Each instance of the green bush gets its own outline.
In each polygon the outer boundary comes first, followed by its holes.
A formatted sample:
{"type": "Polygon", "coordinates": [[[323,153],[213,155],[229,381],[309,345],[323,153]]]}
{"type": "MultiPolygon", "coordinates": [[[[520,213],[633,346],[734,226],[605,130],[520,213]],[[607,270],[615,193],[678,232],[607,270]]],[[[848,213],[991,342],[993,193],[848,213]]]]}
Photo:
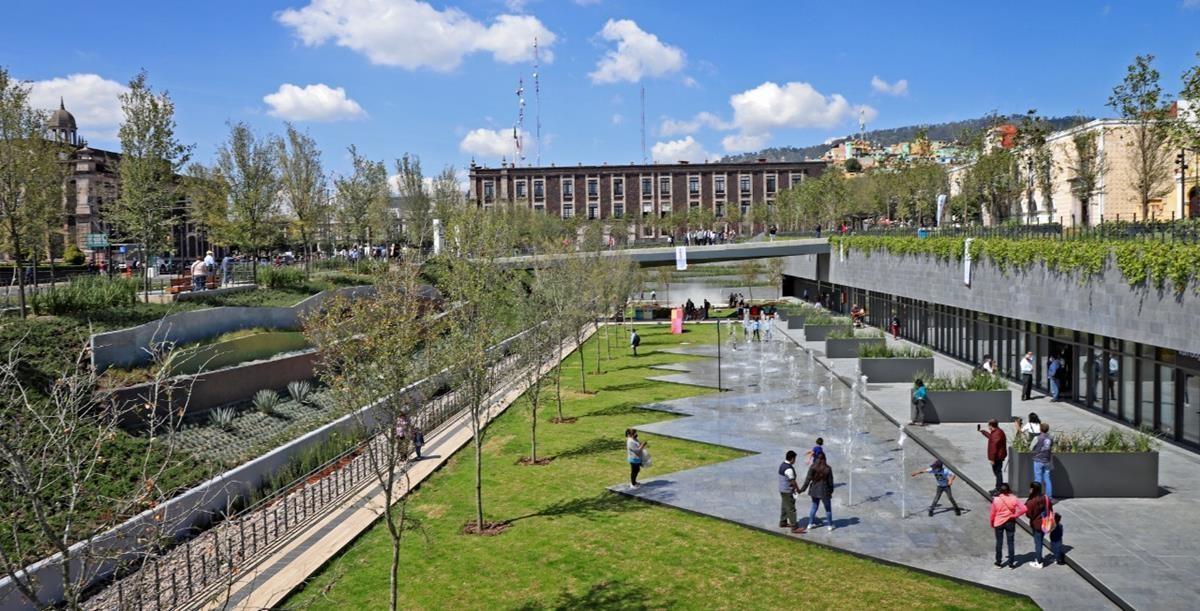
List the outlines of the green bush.
{"type": "Polygon", "coordinates": [[[138,289],[137,280],[121,278],[109,279],[102,276],[81,276],[71,280],[66,286],[60,286],[33,294],[30,302],[35,312],[44,315],[82,314],[112,308],[133,306],[136,302],[138,289]]]}
{"type": "Polygon", "coordinates": [[[85,263],[86,259],[84,254],[74,243],[66,245],[63,255],[63,262],[67,265],[81,265],[85,263]]]}
{"type": "Polygon", "coordinates": [[[844,325],[848,327],[852,324],[851,320],[846,317],[841,317],[833,316],[824,311],[817,311],[805,315],[805,325],[844,325]]]}
{"type": "MultiPolygon", "coordinates": [[[[1157,451],[1161,444],[1157,436],[1145,429],[1138,431],[1130,431],[1114,426],[1106,431],[1087,430],[1056,433],[1052,430],[1050,435],[1054,438],[1053,451],[1060,453],[1078,453],[1101,452],[1130,453],[1157,451]]],[[[1013,440],[1013,448],[1015,452],[1031,452],[1031,441],[1027,435],[1016,434],[1013,440]]]]}
{"type": "Polygon", "coordinates": [[[856,329],[852,328],[840,328],[833,331],[827,336],[827,339],[881,339],[885,337],[882,331],[875,329],[856,329]]]}
{"type": "Polygon", "coordinates": [[[932,358],[932,351],[923,347],[895,346],[883,344],[866,344],[859,347],[859,358],[932,358]]]}
{"type": "Polygon", "coordinates": [[[257,276],[259,285],[268,288],[274,289],[283,288],[296,288],[302,286],[305,281],[305,277],[303,269],[296,267],[274,267],[268,266],[259,268],[257,276]]]}
{"type": "Polygon", "coordinates": [[[1008,389],[1006,381],[998,375],[984,372],[976,372],[968,375],[940,375],[927,377],[928,374],[916,377],[924,379],[928,391],[999,391],[1008,389]]]}

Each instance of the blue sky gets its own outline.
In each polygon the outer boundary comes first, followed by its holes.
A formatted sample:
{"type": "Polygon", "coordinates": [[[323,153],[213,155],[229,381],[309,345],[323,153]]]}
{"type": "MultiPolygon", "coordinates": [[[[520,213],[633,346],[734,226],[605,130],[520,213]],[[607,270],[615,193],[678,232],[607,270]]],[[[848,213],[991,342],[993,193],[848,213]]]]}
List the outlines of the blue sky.
{"type": "Polygon", "coordinates": [[[0,65],[35,84],[35,100],[53,106],[61,94],[94,145],[114,149],[121,85],[144,67],[153,86],[169,90],[177,103],[179,134],[201,161],[210,162],[227,131],[226,121],[246,121],[262,132],[280,133],[286,116],[317,138],[331,171],[346,170],[348,144],[389,163],[406,152],[419,154],[428,173],[447,165],[465,167],[471,159],[494,165],[512,152],[518,78],[526,84],[525,163],[535,160],[531,38],[541,38],[542,163],[626,163],[641,159],[638,88],[646,88],[647,147],[659,161],[709,158],[762,146],[809,145],[855,130],[860,115],[876,128],[977,117],[989,111],[1111,115],[1103,103],[1135,54],[1153,53],[1167,89],[1173,91],[1200,49],[1200,0],[1006,2],[1003,10],[981,2],[732,2],[644,0],[463,0],[451,3],[404,0],[250,0],[189,3],[135,0],[105,3],[62,0],[52,3],[8,2],[0,26],[0,65]]]}

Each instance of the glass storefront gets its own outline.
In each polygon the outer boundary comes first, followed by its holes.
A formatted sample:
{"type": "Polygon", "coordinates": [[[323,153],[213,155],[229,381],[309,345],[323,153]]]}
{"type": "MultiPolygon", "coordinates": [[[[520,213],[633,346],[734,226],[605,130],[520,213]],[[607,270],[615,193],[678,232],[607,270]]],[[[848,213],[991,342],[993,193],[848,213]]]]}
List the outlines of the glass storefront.
{"type": "Polygon", "coordinates": [[[1060,399],[1132,426],[1148,428],[1175,442],[1200,449],[1200,356],[1093,334],[870,291],[791,278],[788,285],[799,295],[807,288],[811,295],[828,295],[827,303],[846,314],[852,304],[862,304],[867,311],[867,323],[890,331],[891,318],[899,317],[901,336],[967,362],[978,363],[987,355],[993,356],[1002,375],[1019,380],[1019,363],[1026,351],[1033,351],[1036,364],[1035,387],[1043,393],[1050,393],[1046,372],[1051,355],[1062,359],[1060,399]]]}

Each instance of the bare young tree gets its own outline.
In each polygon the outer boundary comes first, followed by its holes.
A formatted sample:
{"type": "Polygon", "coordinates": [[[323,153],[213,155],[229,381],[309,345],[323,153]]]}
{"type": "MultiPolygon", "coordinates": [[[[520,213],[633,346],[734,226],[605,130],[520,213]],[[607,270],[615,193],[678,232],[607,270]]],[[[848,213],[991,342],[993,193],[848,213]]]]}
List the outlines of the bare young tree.
{"type": "Polygon", "coordinates": [[[286,123],[286,137],[275,141],[281,187],[291,213],[293,226],[299,235],[304,252],[304,265],[306,273],[310,271],[312,247],[319,225],[327,216],[328,200],[326,179],[323,172],[319,149],[314,139],[306,133],[301,133],[292,124],[286,123]]]}
{"type": "Polygon", "coordinates": [[[383,493],[383,504],[376,509],[383,518],[391,542],[390,589],[390,609],[398,609],[400,554],[404,533],[414,525],[405,510],[410,468],[413,463],[412,446],[414,427],[423,427],[422,409],[426,390],[415,383],[431,374],[427,359],[420,356],[422,345],[430,339],[429,303],[423,298],[418,265],[411,261],[403,261],[398,265],[392,266],[377,284],[377,293],[374,299],[336,300],[321,313],[306,321],[306,334],[319,350],[321,374],[340,403],[351,407],[372,406],[369,410],[355,412],[358,425],[363,431],[379,431],[364,447],[367,466],[383,493]]]}
{"type": "Polygon", "coordinates": [[[35,608],[60,603],[70,609],[80,609],[86,590],[119,561],[149,557],[153,544],[169,533],[170,524],[159,517],[144,521],[123,536],[136,543],[135,548],[110,541],[104,535],[145,510],[157,507],[173,493],[163,482],[169,472],[183,464],[174,440],[186,409],[188,388],[174,388],[168,381],[171,359],[158,359],[144,403],[121,403],[96,389],[97,375],[90,366],[86,350],[81,350],[72,367],[45,389],[34,388],[22,376],[18,345],[11,347],[0,368],[0,434],[0,512],[6,516],[0,539],[0,569],[35,608]],[[24,571],[30,560],[47,553],[55,555],[53,566],[62,589],[62,601],[44,599],[38,577],[24,571]],[[149,432],[145,443],[130,445],[117,442],[132,421],[149,432]],[[114,451],[127,453],[118,467],[110,464],[114,451]]]}
{"type": "Polygon", "coordinates": [[[189,159],[192,147],[181,144],[175,134],[174,103],[167,92],[155,92],[149,86],[147,73],[141,72],[130,81],[128,91],[120,96],[124,119],[119,131],[122,153],[119,167],[121,182],[119,197],[108,213],[109,219],[124,236],[139,241],[141,248],[140,253],[144,291],[149,291],[149,257],[160,253],[169,240],[171,231],[178,219],[184,192],[177,176],[189,159]]]}

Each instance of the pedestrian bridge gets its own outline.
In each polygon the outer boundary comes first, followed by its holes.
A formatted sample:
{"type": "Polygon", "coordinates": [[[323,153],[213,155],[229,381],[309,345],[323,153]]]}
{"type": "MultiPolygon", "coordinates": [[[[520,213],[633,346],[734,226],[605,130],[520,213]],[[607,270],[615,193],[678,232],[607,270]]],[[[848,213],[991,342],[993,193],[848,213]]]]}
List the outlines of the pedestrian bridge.
{"type": "MultiPolygon", "coordinates": [[[[829,253],[829,244],[825,238],[801,238],[701,246],[686,246],[688,264],[693,264],[829,253]]],[[[601,251],[601,256],[609,257],[618,256],[627,257],[636,264],[642,267],[673,266],[676,262],[676,251],[674,246],[620,249],[601,251]]],[[[531,255],[501,258],[496,261],[501,265],[507,267],[534,268],[550,264],[568,257],[581,256],[577,254],[556,254],[552,255],[531,255]]]]}

